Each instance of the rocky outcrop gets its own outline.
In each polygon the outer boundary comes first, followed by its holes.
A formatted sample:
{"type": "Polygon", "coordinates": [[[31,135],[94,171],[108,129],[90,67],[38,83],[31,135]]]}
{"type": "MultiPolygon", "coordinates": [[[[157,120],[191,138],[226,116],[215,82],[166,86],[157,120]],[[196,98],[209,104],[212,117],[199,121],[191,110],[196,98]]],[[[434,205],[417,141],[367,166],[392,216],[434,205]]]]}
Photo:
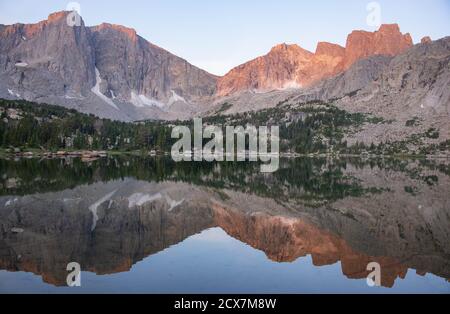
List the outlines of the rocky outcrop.
{"type": "Polygon", "coordinates": [[[428,36],[426,36],[421,39],[421,43],[424,44],[431,43],[432,41],[432,39],[428,36]]]}
{"type": "Polygon", "coordinates": [[[319,43],[315,53],[308,52],[296,45],[280,45],[275,47],[266,55],[249,62],[232,70],[218,81],[218,96],[225,96],[242,91],[249,90],[269,91],[275,89],[282,89],[288,87],[308,87],[324,79],[329,78],[350,68],[355,62],[374,55],[395,56],[405,51],[413,45],[410,34],[401,34],[398,24],[382,25],[377,32],[355,31],[348,36],[347,43],[345,48],[338,45],[324,42],[319,43]]]}
{"type": "Polygon", "coordinates": [[[317,55],[315,56],[325,56],[330,57],[339,58],[343,59],[345,56],[345,48],[339,45],[326,42],[319,42],[317,46],[315,54],[317,55]]]}
{"type": "Polygon", "coordinates": [[[402,34],[398,25],[396,24],[391,24],[389,25],[381,25],[380,29],[376,32],[356,31],[353,32],[348,36],[346,46],[346,52],[343,64],[343,70],[347,69],[357,61],[374,55],[379,55],[394,56],[402,53],[414,45],[413,44],[410,34],[402,34]]]}

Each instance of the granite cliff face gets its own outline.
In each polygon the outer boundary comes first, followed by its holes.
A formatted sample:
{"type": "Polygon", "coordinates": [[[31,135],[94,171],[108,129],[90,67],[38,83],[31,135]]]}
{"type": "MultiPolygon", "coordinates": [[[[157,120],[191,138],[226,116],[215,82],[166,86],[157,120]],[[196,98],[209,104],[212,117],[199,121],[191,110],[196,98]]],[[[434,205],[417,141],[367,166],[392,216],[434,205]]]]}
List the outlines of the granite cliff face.
{"type": "Polygon", "coordinates": [[[33,24],[18,24],[0,27],[0,75],[3,77],[7,76],[12,84],[7,86],[15,93],[20,93],[25,98],[31,98],[46,95],[52,95],[60,97],[72,95],[86,96],[88,92],[95,83],[95,60],[90,39],[90,33],[81,20],[81,27],[68,27],[66,21],[66,14],[62,12],[50,15],[48,20],[33,24]]]}
{"type": "Polygon", "coordinates": [[[67,22],[69,12],[61,12],[50,15],[47,20],[34,24],[17,24],[8,26],[0,25],[0,97],[18,98],[61,105],[104,117],[123,120],[135,120],[145,118],[170,118],[173,110],[176,115],[189,113],[193,105],[213,95],[216,87],[216,77],[191,65],[186,61],[148,42],[131,29],[119,25],[104,24],[94,27],[86,27],[82,19],[79,26],[70,26],[67,22]]]}
{"type": "Polygon", "coordinates": [[[266,56],[255,59],[232,70],[218,81],[218,95],[223,96],[243,90],[267,90],[273,88],[301,87],[302,79],[305,76],[304,69],[308,67],[313,56],[313,54],[296,45],[281,44],[273,48],[266,56]]]}
{"type": "Polygon", "coordinates": [[[402,34],[398,25],[396,24],[392,24],[388,25],[382,25],[378,31],[372,33],[364,31],[354,31],[349,35],[347,40],[345,57],[342,66],[344,71],[347,69],[357,61],[374,55],[380,55],[395,56],[405,51],[413,45],[412,39],[409,33],[407,34],[402,34]]]}
{"type": "Polygon", "coordinates": [[[116,25],[104,24],[90,28],[94,48],[96,65],[101,75],[101,79],[105,81],[105,94],[111,98],[116,97],[121,99],[134,101],[133,94],[143,96],[166,103],[179,100],[183,98],[187,101],[195,100],[212,95],[215,90],[214,83],[215,77],[193,66],[186,61],[148,42],[136,34],[135,30],[116,25]],[[174,99],[174,95],[178,95],[178,99],[174,99]]]}
{"type": "Polygon", "coordinates": [[[317,47],[316,52],[312,53],[303,49],[296,45],[280,45],[275,47],[266,55],[251,61],[232,70],[218,81],[218,96],[225,96],[242,91],[249,90],[267,91],[292,87],[307,87],[326,78],[329,78],[348,69],[357,61],[375,55],[395,56],[405,51],[413,45],[410,34],[401,34],[398,24],[382,25],[377,32],[355,31],[348,36],[347,43],[345,48],[338,45],[325,42],[320,42],[317,47]]]}

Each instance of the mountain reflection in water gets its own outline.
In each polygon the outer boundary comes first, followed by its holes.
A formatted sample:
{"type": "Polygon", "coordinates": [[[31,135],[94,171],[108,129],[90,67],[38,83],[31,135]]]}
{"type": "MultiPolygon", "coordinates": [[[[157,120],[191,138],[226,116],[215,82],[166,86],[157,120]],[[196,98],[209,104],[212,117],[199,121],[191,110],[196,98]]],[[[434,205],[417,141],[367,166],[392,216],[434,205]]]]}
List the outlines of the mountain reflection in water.
{"type": "MultiPolygon", "coordinates": [[[[366,280],[368,263],[379,262],[382,270],[382,287],[395,287],[411,268],[422,276],[428,273],[441,278],[434,286],[449,293],[450,263],[450,165],[442,161],[379,159],[374,160],[302,158],[282,161],[280,170],[273,174],[261,174],[256,163],[176,163],[164,158],[115,157],[84,163],[77,159],[40,160],[34,159],[0,160],[0,270],[0,287],[0,291],[9,292],[9,287],[1,284],[2,280],[14,272],[29,272],[41,276],[44,282],[60,288],[66,285],[67,263],[77,261],[83,270],[98,275],[108,275],[128,272],[130,281],[139,261],[145,262],[188,243],[194,237],[217,234],[210,230],[223,230],[222,238],[228,238],[264,253],[266,257],[247,261],[253,263],[251,272],[261,268],[260,278],[275,276],[261,266],[268,262],[287,267],[299,266],[309,256],[314,267],[339,263],[345,278],[366,280]]],[[[217,252],[217,248],[195,246],[197,264],[204,265],[196,286],[186,286],[182,292],[196,292],[214,277],[216,286],[230,292],[238,292],[240,287],[226,286],[226,279],[214,274],[226,271],[208,255],[222,255],[222,259],[236,258],[232,264],[235,270],[246,264],[243,257],[250,253],[242,250],[217,252]]],[[[174,264],[161,262],[160,271],[178,273],[179,282],[160,291],[145,285],[138,292],[148,291],[159,292],[176,291],[187,272],[169,268],[174,264]]],[[[289,287],[278,281],[269,292],[296,292],[295,287],[289,287]]],[[[260,292],[261,283],[256,283],[245,292],[260,292]]]]}

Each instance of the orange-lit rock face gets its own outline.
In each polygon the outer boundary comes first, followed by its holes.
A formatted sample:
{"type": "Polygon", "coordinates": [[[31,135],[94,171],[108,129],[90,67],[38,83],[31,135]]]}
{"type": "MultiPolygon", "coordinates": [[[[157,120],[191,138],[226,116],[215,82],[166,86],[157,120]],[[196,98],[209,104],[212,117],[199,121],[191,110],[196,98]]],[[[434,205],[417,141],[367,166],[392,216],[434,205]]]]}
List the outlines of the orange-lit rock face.
{"type": "Polygon", "coordinates": [[[317,46],[315,54],[317,55],[315,56],[325,56],[343,59],[345,55],[345,48],[339,45],[326,42],[319,42],[317,46]]]}
{"type": "Polygon", "coordinates": [[[338,45],[325,42],[320,42],[317,47],[316,52],[312,53],[296,45],[279,45],[275,47],[266,55],[258,58],[235,68],[218,80],[218,96],[224,96],[245,90],[255,90],[266,91],[291,87],[307,87],[323,79],[328,78],[346,70],[356,62],[367,57],[378,54],[393,56],[401,53],[413,45],[410,34],[403,35],[396,24],[382,25],[377,32],[355,31],[348,36],[347,43],[345,48],[338,45]]]}
{"type": "Polygon", "coordinates": [[[43,31],[43,29],[52,25],[60,24],[62,23],[66,23],[68,12],[66,11],[59,12],[53,13],[49,15],[47,20],[32,24],[19,24],[21,23],[6,26],[1,32],[0,30],[0,36],[4,39],[10,36],[14,36],[18,34],[24,35],[26,39],[31,39],[37,34],[43,31]]]}
{"type": "Polygon", "coordinates": [[[347,39],[345,59],[343,68],[348,69],[352,64],[361,59],[374,55],[385,55],[394,56],[399,54],[410,48],[413,44],[410,34],[403,35],[400,31],[398,24],[391,24],[389,25],[382,25],[379,30],[375,32],[355,31],[350,34],[347,39]]]}
{"type": "Polygon", "coordinates": [[[282,44],[274,47],[266,56],[257,58],[234,69],[218,81],[218,91],[219,97],[237,92],[241,90],[266,90],[276,88],[283,88],[295,85],[301,85],[303,76],[302,69],[306,67],[310,62],[313,54],[303,49],[297,45],[290,45],[282,44]]]}
{"type": "Polygon", "coordinates": [[[138,38],[136,31],[134,29],[130,28],[120,25],[106,23],[102,23],[101,25],[94,27],[93,26],[93,31],[102,31],[109,30],[116,31],[123,34],[130,40],[136,42],[138,38]]]}

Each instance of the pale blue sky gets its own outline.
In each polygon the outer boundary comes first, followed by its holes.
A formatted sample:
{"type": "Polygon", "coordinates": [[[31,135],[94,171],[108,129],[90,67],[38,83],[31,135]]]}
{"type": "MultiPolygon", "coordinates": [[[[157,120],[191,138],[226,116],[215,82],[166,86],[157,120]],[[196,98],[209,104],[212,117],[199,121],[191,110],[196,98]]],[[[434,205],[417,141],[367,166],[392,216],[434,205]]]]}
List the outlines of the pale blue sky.
{"type": "MultiPolygon", "coordinates": [[[[223,74],[233,67],[268,52],[272,46],[282,42],[298,44],[306,49],[314,51],[318,41],[328,41],[344,45],[347,34],[354,29],[375,30],[365,22],[368,14],[366,7],[370,0],[329,0],[313,1],[291,0],[133,0],[121,1],[93,0],[78,0],[81,6],[81,12],[86,25],[96,25],[102,22],[109,22],[135,28],[142,37],[215,74],[223,74]]],[[[382,23],[398,23],[402,31],[411,33],[414,41],[418,42],[423,36],[428,35],[435,39],[450,35],[450,0],[380,0],[382,23]]],[[[56,0],[0,0],[0,24],[9,24],[20,22],[30,23],[45,19],[49,13],[65,9],[70,1],[56,0]]]]}

